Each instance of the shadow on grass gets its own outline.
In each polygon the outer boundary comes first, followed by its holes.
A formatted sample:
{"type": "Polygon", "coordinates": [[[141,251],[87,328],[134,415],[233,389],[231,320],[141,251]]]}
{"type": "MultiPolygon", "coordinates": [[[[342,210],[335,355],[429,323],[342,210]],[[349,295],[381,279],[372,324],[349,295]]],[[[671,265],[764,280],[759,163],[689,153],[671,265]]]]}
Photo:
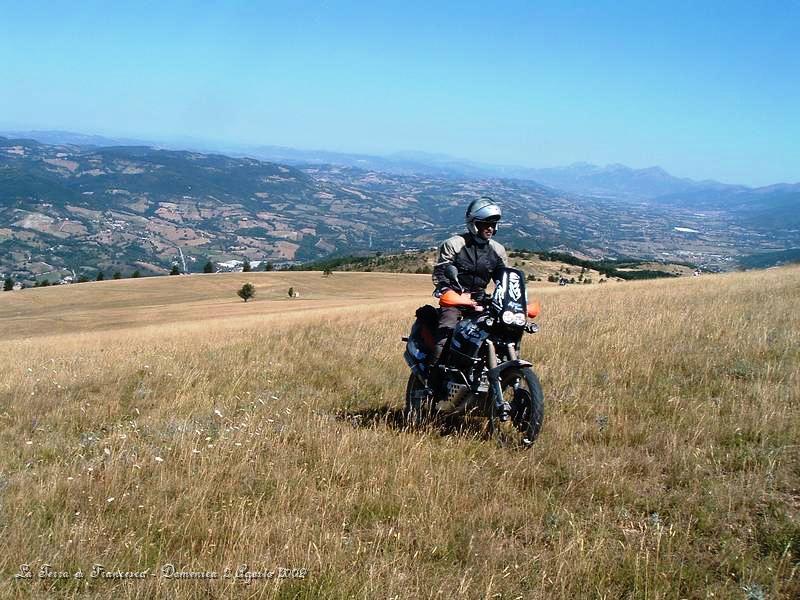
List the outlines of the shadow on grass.
{"type": "Polygon", "coordinates": [[[385,405],[356,411],[338,411],[335,415],[337,420],[350,423],[353,427],[372,429],[378,427],[386,427],[393,430],[406,432],[421,431],[428,431],[436,433],[442,436],[452,436],[476,438],[483,439],[488,437],[486,418],[466,417],[457,415],[439,416],[430,419],[429,423],[419,426],[410,425],[407,421],[402,408],[389,405],[385,405]]]}

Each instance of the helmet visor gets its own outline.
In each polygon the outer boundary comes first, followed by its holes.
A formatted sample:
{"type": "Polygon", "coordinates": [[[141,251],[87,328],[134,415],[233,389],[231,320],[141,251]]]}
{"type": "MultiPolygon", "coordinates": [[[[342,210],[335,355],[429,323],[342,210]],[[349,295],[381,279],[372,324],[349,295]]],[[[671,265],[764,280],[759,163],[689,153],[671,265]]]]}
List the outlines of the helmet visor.
{"type": "Polygon", "coordinates": [[[497,228],[497,225],[500,219],[499,217],[492,217],[482,220],[475,220],[474,223],[477,229],[497,228]]]}

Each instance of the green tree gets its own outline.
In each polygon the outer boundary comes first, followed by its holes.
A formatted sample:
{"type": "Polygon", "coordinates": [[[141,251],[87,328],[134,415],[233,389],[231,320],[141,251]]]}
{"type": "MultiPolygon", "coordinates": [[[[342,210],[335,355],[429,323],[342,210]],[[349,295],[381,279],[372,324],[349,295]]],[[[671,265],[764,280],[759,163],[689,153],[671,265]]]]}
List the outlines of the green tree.
{"type": "Polygon", "coordinates": [[[6,277],[4,281],[3,291],[11,291],[13,290],[14,282],[12,278],[10,277],[6,277]]]}
{"type": "Polygon", "coordinates": [[[122,275],[120,271],[115,271],[113,275],[113,279],[117,280],[122,278],[122,275]]]}
{"type": "Polygon", "coordinates": [[[237,291],[237,295],[241,298],[246,302],[251,298],[255,296],[255,286],[251,283],[247,282],[237,291]]]}
{"type": "Polygon", "coordinates": [[[141,274],[139,270],[138,269],[134,271],[132,275],[132,278],[137,278],[141,277],[141,274]]]}
{"type": "Polygon", "coordinates": [[[214,271],[213,263],[212,263],[209,259],[205,265],[204,264],[203,272],[206,273],[213,273],[214,271]]]}
{"type": "Polygon", "coordinates": [[[89,281],[89,277],[84,274],[81,274],[78,278],[77,283],[85,283],[89,281]]]}
{"type": "Polygon", "coordinates": [[[104,279],[104,275],[102,271],[99,271],[96,277],[96,281],[103,281],[104,279]]]}
{"type": "Polygon", "coordinates": [[[243,263],[242,270],[244,272],[250,272],[251,270],[251,265],[248,259],[245,259],[243,263]]]}
{"type": "Polygon", "coordinates": [[[50,281],[47,279],[41,280],[40,287],[45,287],[50,286],[50,281]]]}
{"type": "Polygon", "coordinates": [[[274,269],[274,265],[272,262],[266,261],[264,267],[264,271],[273,271],[274,269]]]}
{"type": "Polygon", "coordinates": [[[170,275],[180,275],[181,273],[180,269],[177,264],[174,264],[169,274],[170,275]]]}

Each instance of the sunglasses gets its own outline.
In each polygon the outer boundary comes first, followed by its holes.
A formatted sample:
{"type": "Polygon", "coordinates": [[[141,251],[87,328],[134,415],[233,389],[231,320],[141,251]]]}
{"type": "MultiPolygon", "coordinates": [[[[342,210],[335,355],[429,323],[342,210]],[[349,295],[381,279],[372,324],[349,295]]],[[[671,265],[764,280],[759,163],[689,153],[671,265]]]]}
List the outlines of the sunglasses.
{"type": "Polygon", "coordinates": [[[498,221],[494,220],[492,221],[475,221],[475,226],[479,229],[486,229],[490,228],[496,229],[498,221]]]}

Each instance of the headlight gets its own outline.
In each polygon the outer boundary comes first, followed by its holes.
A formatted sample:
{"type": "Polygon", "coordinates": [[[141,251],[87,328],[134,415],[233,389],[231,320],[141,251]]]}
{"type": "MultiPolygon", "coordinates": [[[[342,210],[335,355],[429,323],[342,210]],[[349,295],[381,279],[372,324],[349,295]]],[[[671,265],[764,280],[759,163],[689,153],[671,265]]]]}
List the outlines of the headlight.
{"type": "Polygon", "coordinates": [[[513,323],[514,323],[515,318],[515,314],[511,311],[507,310],[502,313],[501,318],[504,323],[509,325],[513,323]]]}
{"type": "Polygon", "coordinates": [[[524,326],[526,322],[526,318],[525,314],[521,313],[517,313],[514,317],[514,323],[519,326],[524,326]]]}

